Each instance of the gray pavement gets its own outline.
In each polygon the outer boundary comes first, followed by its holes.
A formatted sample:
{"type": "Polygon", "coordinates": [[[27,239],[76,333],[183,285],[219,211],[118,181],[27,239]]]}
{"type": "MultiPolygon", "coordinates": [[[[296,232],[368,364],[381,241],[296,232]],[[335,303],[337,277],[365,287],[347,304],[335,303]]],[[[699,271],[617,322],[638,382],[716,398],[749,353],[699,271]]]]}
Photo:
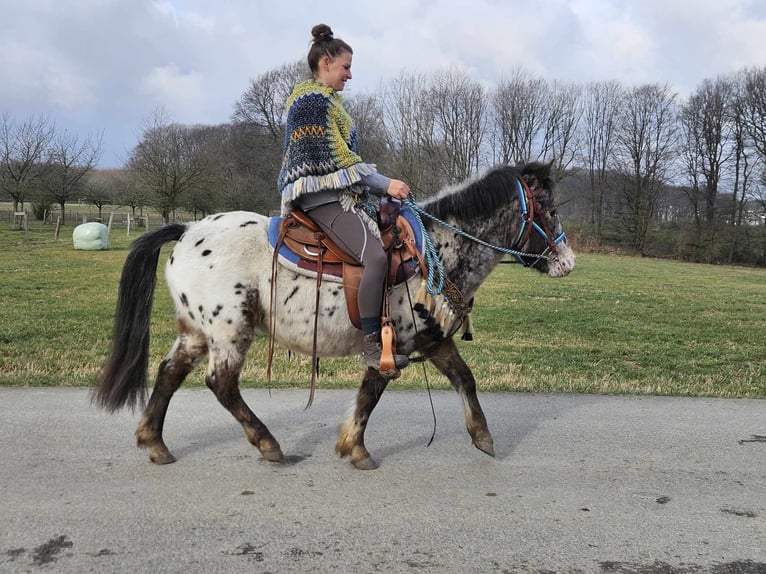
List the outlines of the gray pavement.
{"type": "Polygon", "coordinates": [[[338,425],[353,401],[354,392],[319,389],[312,409],[304,411],[307,391],[247,390],[244,397],[277,437],[289,461],[281,466],[265,462],[247,442],[239,426],[207,390],[181,390],[172,401],[165,427],[165,440],[179,462],[158,468],[134,446],[133,435],[140,414],[124,411],[112,416],[90,405],[88,390],[61,388],[0,388],[0,572],[384,572],[433,573],[497,572],[766,573],[766,405],[765,401],[565,395],[481,394],[498,455],[494,460],[471,446],[456,393],[433,392],[437,421],[436,441],[426,449],[433,423],[425,392],[387,391],[370,421],[366,444],[381,465],[377,471],[361,472],[333,455],[338,425]]]}

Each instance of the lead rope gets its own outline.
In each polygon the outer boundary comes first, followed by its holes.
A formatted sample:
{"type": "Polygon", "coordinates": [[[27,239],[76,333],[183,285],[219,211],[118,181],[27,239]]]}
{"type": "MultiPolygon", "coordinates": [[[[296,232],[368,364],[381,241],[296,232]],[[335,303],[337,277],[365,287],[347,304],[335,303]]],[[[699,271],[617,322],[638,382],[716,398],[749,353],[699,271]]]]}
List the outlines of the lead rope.
{"type": "MultiPolygon", "coordinates": [[[[412,210],[416,217],[423,231],[424,238],[428,237],[421,219],[418,215],[423,215],[445,227],[457,234],[490,249],[503,253],[519,257],[525,257],[541,259],[545,259],[551,261],[555,260],[556,256],[551,256],[546,253],[542,254],[529,253],[494,245],[480,239],[444,221],[424,210],[420,207],[408,196],[404,201],[412,210]]],[[[558,244],[566,238],[566,234],[562,233],[553,240],[554,244],[558,244]]],[[[537,229],[539,226],[533,225],[533,228],[544,236],[544,231],[537,229]]],[[[426,260],[433,256],[426,251],[426,260]]],[[[430,242],[430,236],[427,241],[430,242]]],[[[436,259],[438,263],[438,255],[436,259]]],[[[438,266],[441,267],[439,262],[438,266]]]]}
{"type": "MultiPolygon", "coordinates": [[[[425,362],[425,357],[421,356],[419,359],[423,371],[423,375],[426,385],[427,392],[432,413],[432,417],[433,423],[431,436],[425,448],[429,448],[435,439],[436,432],[437,420],[428,377],[425,362]]],[[[410,310],[416,337],[419,335],[415,313],[408,281],[405,280],[404,283],[407,295],[410,310]]],[[[428,236],[416,213],[416,217],[421,226],[422,233],[424,237],[428,236]]],[[[398,229],[395,225],[394,230],[395,239],[398,239],[398,229]]],[[[430,236],[428,240],[430,243],[430,236]]],[[[430,268],[429,273],[430,276],[430,268]]]]}
{"type": "Polygon", "coordinates": [[[424,225],[420,216],[421,213],[433,218],[432,216],[420,208],[415,202],[411,195],[404,199],[405,204],[411,208],[414,217],[420,228],[424,244],[423,251],[428,275],[426,283],[426,291],[432,295],[440,294],[443,289],[444,283],[444,275],[443,268],[436,249],[424,225]],[[438,273],[438,285],[434,288],[434,280],[438,273]]]}
{"type": "MultiPolygon", "coordinates": [[[[475,237],[427,212],[418,206],[412,194],[402,201],[410,208],[420,228],[424,246],[423,253],[428,273],[425,286],[428,294],[437,295],[442,292],[444,284],[444,271],[435,246],[422,221],[421,214],[446,227],[455,233],[478,243],[486,247],[512,255],[520,260],[524,256],[538,257],[537,262],[541,259],[553,259],[546,254],[529,254],[519,251],[495,246],[475,237]],[[434,285],[438,276],[438,285],[434,285]]],[[[437,420],[425,363],[426,356],[419,357],[421,363],[433,419],[432,434],[426,446],[429,447],[435,439],[437,420]]],[[[405,281],[405,285],[413,323],[417,336],[419,332],[415,316],[415,312],[409,287],[409,282],[405,281]]],[[[517,185],[521,199],[523,212],[527,212],[525,195],[518,180],[517,185]]],[[[555,244],[564,239],[564,233],[555,240],[555,244]]],[[[525,226],[523,221],[520,231],[521,234],[525,226]]]]}

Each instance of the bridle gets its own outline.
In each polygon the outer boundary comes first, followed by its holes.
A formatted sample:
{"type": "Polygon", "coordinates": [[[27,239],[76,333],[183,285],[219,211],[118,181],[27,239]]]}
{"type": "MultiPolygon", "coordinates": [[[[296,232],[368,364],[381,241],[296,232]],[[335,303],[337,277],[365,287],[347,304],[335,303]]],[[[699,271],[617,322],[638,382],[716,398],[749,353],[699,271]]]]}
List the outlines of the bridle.
{"type": "Polygon", "coordinates": [[[428,292],[434,294],[441,293],[442,280],[444,276],[439,255],[428,234],[422,220],[423,215],[459,235],[490,249],[513,256],[520,263],[526,267],[534,267],[542,260],[557,262],[559,257],[557,245],[567,238],[564,232],[555,237],[544,219],[538,223],[535,219],[538,213],[544,213],[539,201],[542,190],[532,191],[522,176],[516,176],[515,181],[520,203],[521,223],[511,247],[507,248],[491,244],[466,232],[459,228],[431,214],[419,206],[410,194],[403,202],[411,209],[422,233],[424,244],[424,255],[429,271],[427,280],[428,292]],[[542,236],[548,245],[543,252],[538,254],[524,252],[520,250],[527,242],[533,230],[542,236]],[[438,277],[439,285],[434,288],[434,281],[438,277]],[[524,259],[534,259],[530,264],[524,259]]]}
{"type": "Polygon", "coordinates": [[[544,211],[538,202],[543,188],[531,189],[523,177],[517,177],[516,182],[521,212],[521,222],[515,238],[511,245],[511,249],[517,261],[526,267],[534,267],[540,260],[545,259],[555,261],[558,257],[557,245],[567,238],[564,232],[555,237],[544,218],[537,216],[544,211]],[[532,231],[537,232],[545,241],[548,247],[540,254],[523,253],[519,251],[528,241],[532,231]],[[532,263],[525,261],[525,257],[535,258],[532,263]]]}
{"type": "Polygon", "coordinates": [[[435,266],[440,267],[439,258],[422,221],[422,216],[426,217],[446,228],[463,237],[488,248],[499,252],[514,256],[519,262],[528,267],[534,266],[541,260],[558,261],[557,245],[566,239],[566,235],[563,231],[559,236],[555,237],[544,220],[539,223],[535,221],[536,213],[544,211],[537,201],[541,192],[537,191],[533,192],[521,177],[515,177],[521,208],[521,224],[511,248],[494,245],[474,236],[426,211],[415,202],[412,196],[408,196],[404,202],[413,212],[421,230],[426,244],[426,258],[435,261],[435,266]],[[543,253],[537,254],[524,252],[519,250],[526,242],[533,229],[544,238],[548,246],[543,253]],[[535,259],[534,263],[528,264],[522,259],[526,257],[535,259]]]}

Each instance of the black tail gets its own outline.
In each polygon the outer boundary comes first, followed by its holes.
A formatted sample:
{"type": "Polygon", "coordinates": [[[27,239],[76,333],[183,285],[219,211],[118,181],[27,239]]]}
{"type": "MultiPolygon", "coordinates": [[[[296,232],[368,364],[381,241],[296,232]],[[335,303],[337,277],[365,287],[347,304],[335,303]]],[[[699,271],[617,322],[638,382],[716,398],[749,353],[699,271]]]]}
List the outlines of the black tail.
{"type": "Polygon", "coordinates": [[[146,381],[149,357],[150,321],[160,249],[166,243],[179,240],[187,227],[180,224],[171,224],[145,234],[134,242],[124,265],[120,281],[111,352],[98,377],[92,401],[112,413],[128,404],[133,409],[139,401],[144,404],[146,396],[146,381]]]}

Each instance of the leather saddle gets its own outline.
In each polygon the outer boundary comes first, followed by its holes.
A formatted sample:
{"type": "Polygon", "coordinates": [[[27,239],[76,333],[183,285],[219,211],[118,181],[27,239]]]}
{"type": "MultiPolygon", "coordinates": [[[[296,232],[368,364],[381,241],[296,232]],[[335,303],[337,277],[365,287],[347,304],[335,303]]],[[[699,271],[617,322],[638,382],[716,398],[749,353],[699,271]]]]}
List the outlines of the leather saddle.
{"type": "MultiPolygon", "coordinates": [[[[276,235],[270,232],[270,239],[276,255],[284,255],[285,249],[289,250],[292,264],[309,273],[316,273],[319,285],[324,274],[342,278],[350,320],[357,329],[361,329],[358,302],[358,294],[362,271],[362,263],[334,242],[302,211],[295,209],[280,221],[276,235]]],[[[388,285],[394,285],[408,280],[420,269],[425,276],[427,272],[418,246],[421,242],[409,220],[401,212],[399,203],[382,198],[378,217],[378,222],[384,249],[390,254],[389,261],[388,285]]]]}

